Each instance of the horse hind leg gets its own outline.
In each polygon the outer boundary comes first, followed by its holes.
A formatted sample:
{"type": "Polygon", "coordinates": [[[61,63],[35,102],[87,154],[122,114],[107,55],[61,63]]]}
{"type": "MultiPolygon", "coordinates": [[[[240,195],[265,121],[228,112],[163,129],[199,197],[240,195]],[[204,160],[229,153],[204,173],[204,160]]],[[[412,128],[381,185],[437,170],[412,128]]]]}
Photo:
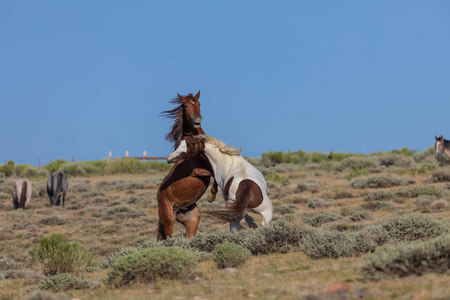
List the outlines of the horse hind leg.
{"type": "Polygon", "coordinates": [[[19,208],[19,202],[17,198],[15,197],[13,197],[13,202],[14,208],[15,210],[19,208]]]}
{"type": "Polygon", "coordinates": [[[244,218],[249,227],[249,228],[254,229],[256,229],[258,227],[256,223],[254,222],[254,218],[247,214],[246,214],[244,218]]]}
{"type": "Polygon", "coordinates": [[[164,197],[158,193],[157,195],[158,201],[158,210],[159,220],[158,227],[157,240],[164,240],[168,238],[172,237],[174,225],[174,214],[172,205],[165,199],[160,199],[164,197]]]}
{"type": "Polygon", "coordinates": [[[228,223],[230,224],[230,232],[232,233],[243,230],[244,229],[240,223],[241,222],[232,222],[228,223]]]}
{"type": "Polygon", "coordinates": [[[182,212],[178,211],[176,214],[176,220],[182,224],[184,225],[186,231],[185,236],[187,238],[192,238],[196,234],[198,227],[198,226],[200,219],[199,210],[197,206],[196,206],[190,210],[185,212],[181,211],[182,212]]]}

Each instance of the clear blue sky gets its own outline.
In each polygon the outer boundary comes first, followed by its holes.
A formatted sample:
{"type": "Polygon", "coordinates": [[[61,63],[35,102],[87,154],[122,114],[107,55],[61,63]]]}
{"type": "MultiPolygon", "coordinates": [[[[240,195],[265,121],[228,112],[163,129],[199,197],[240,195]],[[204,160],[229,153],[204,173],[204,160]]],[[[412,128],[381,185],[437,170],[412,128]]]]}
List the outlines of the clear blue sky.
{"type": "Polygon", "coordinates": [[[36,165],[39,156],[44,163],[57,159],[95,160],[107,157],[109,150],[116,156],[123,156],[127,149],[134,157],[147,150],[149,155],[166,156],[173,146],[163,139],[172,124],[157,114],[172,107],[168,101],[180,94],[201,92],[202,126],[205,132],[243,150],[244,155],[256,157],[270,150],[289,150],[363,152],[408,148],[421,151],[434,144],[434,135],[450,136],[450,1],[263,1],[0,1],[0,118],[1,138],[0,161],[7,160],[36,165]]]}

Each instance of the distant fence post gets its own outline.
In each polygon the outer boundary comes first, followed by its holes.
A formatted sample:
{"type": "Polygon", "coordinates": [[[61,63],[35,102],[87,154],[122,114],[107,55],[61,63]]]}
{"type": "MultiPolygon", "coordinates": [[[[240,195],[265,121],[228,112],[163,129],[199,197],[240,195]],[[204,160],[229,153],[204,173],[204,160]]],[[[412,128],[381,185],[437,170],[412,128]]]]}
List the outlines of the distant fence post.
{"type": "Polygon", "coordinates": [[[109,151],[109,159],[112,159],[112,151],[109,151]]]}
{"type": "Polygon", "coordinates": [[[145,162],[145,159],[147,155],[147,151],[144,151],[143,154],[143,162],[145,162]]]}
{"type": "Polygon", "coordinates": [[[129,156],[129,152],[130,151],[126,150],[126,155],[125,155],[127,159],[129,156]]]}

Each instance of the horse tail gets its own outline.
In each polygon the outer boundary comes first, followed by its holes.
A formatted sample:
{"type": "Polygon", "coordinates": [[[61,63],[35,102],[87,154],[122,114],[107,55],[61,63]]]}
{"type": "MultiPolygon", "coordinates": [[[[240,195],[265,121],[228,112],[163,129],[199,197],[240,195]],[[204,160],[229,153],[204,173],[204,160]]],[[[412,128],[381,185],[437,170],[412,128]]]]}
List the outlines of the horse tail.
{"type": "Polygon", "coordinates": [[[25,208],[25,204],[27,199],[27,189],[28,185],[26,181],[25,180],[22,184],[22,188],[19,203],[19,208],[25,208]]]}
{"type": "Polygon", "coordinates": [[[163,225],[161,221],[159,221],[158,226],[157,235],[157,239],[158,241],[163,240],[165,240],[167,237],[165,233],[164,225],[163,225]]]}
{"type": "Polygon", "coordinates": [[[250,191],[248,188],[248,180],[244,180],[239,183],[238,193],[237,191],[236,196],[236,201],[224,209],[212,211],[202,211],[207,215],[215,217],[223,221],[230,222],[239,222],[245,216],[249,202],[250,198],[250,191]]]}

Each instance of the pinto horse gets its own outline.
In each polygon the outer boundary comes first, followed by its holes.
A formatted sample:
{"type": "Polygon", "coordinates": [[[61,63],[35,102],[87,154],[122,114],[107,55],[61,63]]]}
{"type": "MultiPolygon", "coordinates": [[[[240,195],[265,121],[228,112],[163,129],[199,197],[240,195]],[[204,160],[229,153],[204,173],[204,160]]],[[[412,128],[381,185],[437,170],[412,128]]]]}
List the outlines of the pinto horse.
{"type": "Polygon", "coordinates": [[[210,136],[205,135],[191,136],[188,139],[181,141],[176,150],[166,158],[169,163],[177,162],[184,159],[192,159],[204,154],[208,158],[214,173],[215,180],[222,190],[223,196],[228,205],[226,209],[211,211],[205,211],[205,213],[216,217],[222,220],[230,223],[230,232],[242,229],[240,222],[246,214],[248,209],[262,216],[262,225],[267,225],[272,220],[273,212],[273,206],[267,194],[267,185],[264,176],[251,164],[239,155],[240,149],[228,146],[222,142],[210,136]]]}
{"type": "Polygon", "coordinates": [[[439,158],[442,153],[445,153],[450,159],[450,142],[449,140],[445,140],[442,135],[438,138],[439,137],[435,136],[436,143],[435,141],[435,154],[436,158],[439,158]]]}
{"type": "MultiPolygon", "coordinates": [[[[212,174],[212,169],[207,157],[200,155],[191,159],[179,160],[172,168],[168,175],[164,178],[159,187],[157,193],[159,221],[157,240],[165,239],[172,236],[175,220],[183,224],[186,230],[185,236],[189,238],[195,235],[197,230],[200,218],[198,208],[196,203],[206,191],[209,185],[212,174]]],[[[181,141],[192,135],[204,134],[201,124],[202,119],[199,100],[200,95],[200,91],[194,96],[191,94],[184,96],[177,94],[178,97],[172,100],[171,103],[177,105],[174,109],[162,112],[161,115],[175,120],[171,130],[166,136],[166,140],[176,143],[174,148],[178,147],[181,141]]],[[[215,199],[217,191],[217,185],[214,180],[208,199],[210,202],[215,199]]]]}

